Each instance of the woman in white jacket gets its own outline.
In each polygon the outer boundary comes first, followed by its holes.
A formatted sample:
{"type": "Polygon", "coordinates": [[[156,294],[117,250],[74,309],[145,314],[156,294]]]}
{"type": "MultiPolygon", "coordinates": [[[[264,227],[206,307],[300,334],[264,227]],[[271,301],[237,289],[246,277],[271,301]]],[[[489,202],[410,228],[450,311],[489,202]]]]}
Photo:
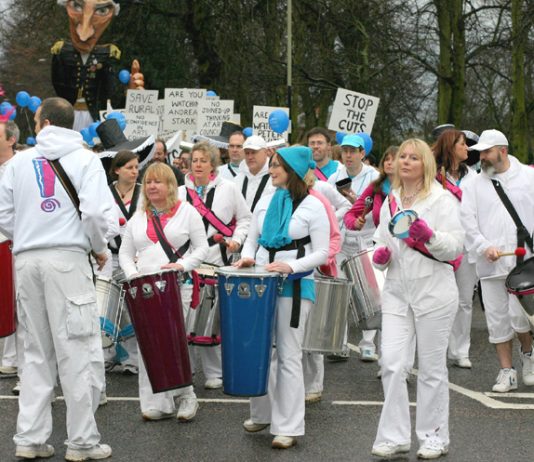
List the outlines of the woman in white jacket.
{"type": "Polygon", "coordinates": [[[329,248],[330,226],[325,208],[321,201],[309,194],[304,178],[309,169],[314,167],[311,148],[297,146],[278,150],[270,162],[270,172],[273,186],[277,188],[275,193],[264,197],[259,201],[253,215],[250,231],[242,251],[242,259],[235,264],[240,267],[264,264],[266,270],[285,274],[305,273],[300,282],[301,294],[300,301],[293,298],[293,282],[285,280],[282,293],[278,298],[274,336],[276,345],[270,367],[268,395],[251,399],[250,416],[244,423],[245,431],[256,432],[270,426],[274,437],[271,447],[283,449],[296,445],[296,436],[304,435],[305,391],[302,364],[302,343],[306,321],[315,300],[315,289],[313,277],[313,269],[327,262],[329,248]]]}
{"type": "MultiPolygon", "coordinates": [[[[201,217],[191,205],[177,199],[177,185],[174,173],[168,165],[158,162],[148,167],[144,176],[142,188],[143,208],[137,211],[128,223],[119,252],[119,263],[128,279],[137,275],[155,272],[161,269],[172,269],[185,273],[194,270],[205,258],[208,252],[206,237],[201,217]],[[173,249],[178,249],[181,254],[175,263],[169,263],[169,258],[158,239],[152,217],[157,214],[166,239],[173,249]],[[183,246],[190,241],[188,250],[184,250],[183,246]]],[[[175,410],[174,398],[179,398],[180,402],[177,418],[182,421],[192,420],[199,406],[192,385],[179,390],[153,394],[144,363],[139,361],[139,391],[142,416],[146,420],[157,420],[173,417],[175,410]]],[[[192,293],[192,284],[180,283],[180,287],[184,317],[191,301],[192,293]]]]}
{"type": "MultiPolygon", "coordinates": [[[[204,141],[196,143],[193,147],[191,153],[191,173],[185,177],[185,185],[179,188],[178,194],[181,201],[189,201],[202,215],[209,248],[208,253],[203,262],[214,266],[223,266],[229,264],[230,253],[237,252],[245,240],[251,220],[251,213],[240,191],[232,181],[222,178],[218,173],[219,154],[216,147],[204,141]],[[216,234],[224,236],[224,243],[219,243],[215,238],[216,234]]],[[[220,344],[216,346],[199,346],[200,356],[204,375],[206,379],[205,388],[210,389],[222,388],[222,369],[220,344]]]]}
{"type": "Polygon", "coordinates": [[[396,158],[393,190],[381,209],[380,223],[375,235],[377,245],[373,259],[375,266],[388,269],[382,297],[382,378],[385,400],[372,452],[376,456],[391,457],[398,453],[409,452],[411,435],[408,393],[404,373],[412,338],[417,338],[418,366],[416,431],[420,446],[417,456],[426,459],[437,458],[448,452],[449,441],[448,422],[449,411],[448,374],[446,366],[446,353],[451,326],[458,306],[458,293],[452,265],[447,262],[458,257],[462,250],[464,234],[459,218],[457,201],[435,181],[436,165],[431,150],[425,142],[417,139],[410,139],[401,144],[396,158]],[[416,210],[418,217],[410,226],[409,238],[401,240],[390,233],[388,225],[397,208],[416,210]]]}

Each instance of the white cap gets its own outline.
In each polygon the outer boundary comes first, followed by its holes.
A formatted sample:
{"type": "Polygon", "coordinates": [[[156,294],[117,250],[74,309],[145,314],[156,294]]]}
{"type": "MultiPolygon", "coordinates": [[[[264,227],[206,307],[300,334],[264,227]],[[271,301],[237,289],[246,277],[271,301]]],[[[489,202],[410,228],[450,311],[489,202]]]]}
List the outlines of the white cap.
{"type": "Polygon", "coordinates": [[[243,149],[248,149],[257,151],[263,149],[267,148],[267,144],[265,140],[260,136],[256,135],[252,135],[245,140],[243,147],[243,149]]]}
{"type": "Polygon", "coordinates": [[[468,148],[470,150],[483,151],[491,148],[495,146],[508,146],[508,141],[506,137],[501,131],[493,129],[483,131],[479,138],[478,143],[468,148]]]}

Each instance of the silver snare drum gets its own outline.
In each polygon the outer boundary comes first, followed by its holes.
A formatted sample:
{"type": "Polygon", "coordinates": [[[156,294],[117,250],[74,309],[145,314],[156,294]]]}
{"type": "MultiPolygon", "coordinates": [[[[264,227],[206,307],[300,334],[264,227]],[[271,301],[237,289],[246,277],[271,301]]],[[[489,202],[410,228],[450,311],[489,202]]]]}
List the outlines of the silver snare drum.
{"type": "Polygon", "coordinates": [[[112,279],[102,276],[96,276],[96,284],[97,305],[99,310],[101,331],[102,335],[102,344],[103,348],[110,348],[116,343],[118,334],[120,316],[121,296],[121,286],[112,279]]]}
{"type": "Polygon", "coordinates": [[[341,268],[345,273],[348,279],[354,283],[351,289],[350,308],[356,323],[364,330],[372,330],[381,328],[381,290],[383,283],[383,277],[372,265],[371,261],[373,250],[365,250],[348,259],[342,264],[341,268]]]}
{"type": "Polygon", "coordinates": [[[206,284],[201,288],[200,303],[196,308],[189,308],[186,321],[186,331],[189,343],[194,345],[207,346],[216,346],[221,343],[220,328],[220,322],[218,302],[217,286],[212,284],[206,284]]]}
{"type": "Polygon", "coordinates": [[[309,315],[306,323],[305,332],[302,349],[311,352],[333,354],[343,352],[343,343],[352,283],[345,279],[321,277],[315,277],[316,291],[316,302],[309,315]]]}

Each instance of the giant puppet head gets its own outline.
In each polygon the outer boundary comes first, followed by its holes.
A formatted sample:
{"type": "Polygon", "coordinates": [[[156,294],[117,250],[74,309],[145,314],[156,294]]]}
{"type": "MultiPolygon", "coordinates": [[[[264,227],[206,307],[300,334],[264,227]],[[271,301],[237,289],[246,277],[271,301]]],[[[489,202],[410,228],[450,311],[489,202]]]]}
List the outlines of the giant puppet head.
{"type": "Polygon", "coordinates": [[[81,53],[90,53],[93,49],[112,20],[113,16],[118,15],[120,8],[119,4],[112,0],[57,0],[58,4],[66,7],[67,13],[69,17],[69,25],[71,40],[74,47],[81,53]]]}

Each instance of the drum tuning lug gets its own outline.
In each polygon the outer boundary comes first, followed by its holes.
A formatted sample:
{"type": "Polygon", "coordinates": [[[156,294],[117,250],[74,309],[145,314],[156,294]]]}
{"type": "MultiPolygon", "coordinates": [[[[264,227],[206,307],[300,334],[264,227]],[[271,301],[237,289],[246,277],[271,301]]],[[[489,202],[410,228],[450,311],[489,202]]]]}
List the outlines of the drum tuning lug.
{"type": "Polygon", "coordinates": [[[129,290],[129,292],[132,298],[135,299],[137,294],[137,287],[131,287],[129,290]]]}
{"type": "Polygon", "coordinates": [[[230,296],[231,294],[235,284],[231,283],[225,283],[224,285],[227,295],[230,296]]]}
{"type": "Polygon", "coordinates": [[[238,285],[238,297],[241,298],[247,298],[247,299],[251,297],[251,293],[249,284],[244,282],[243,282],[238,285]]]}
{"type": "Polygon", "coordinates": [[[257,284],[254,286],[257,294],[260,298],[262,297],[266,289],[266,285],[264,284],[257,284]]]}
{"type": "Polygon", "coordinates": [[[142,294],[145,299],[153,297],[153,289],[151,284],[146,283],[142,285],[142,294]]]}

